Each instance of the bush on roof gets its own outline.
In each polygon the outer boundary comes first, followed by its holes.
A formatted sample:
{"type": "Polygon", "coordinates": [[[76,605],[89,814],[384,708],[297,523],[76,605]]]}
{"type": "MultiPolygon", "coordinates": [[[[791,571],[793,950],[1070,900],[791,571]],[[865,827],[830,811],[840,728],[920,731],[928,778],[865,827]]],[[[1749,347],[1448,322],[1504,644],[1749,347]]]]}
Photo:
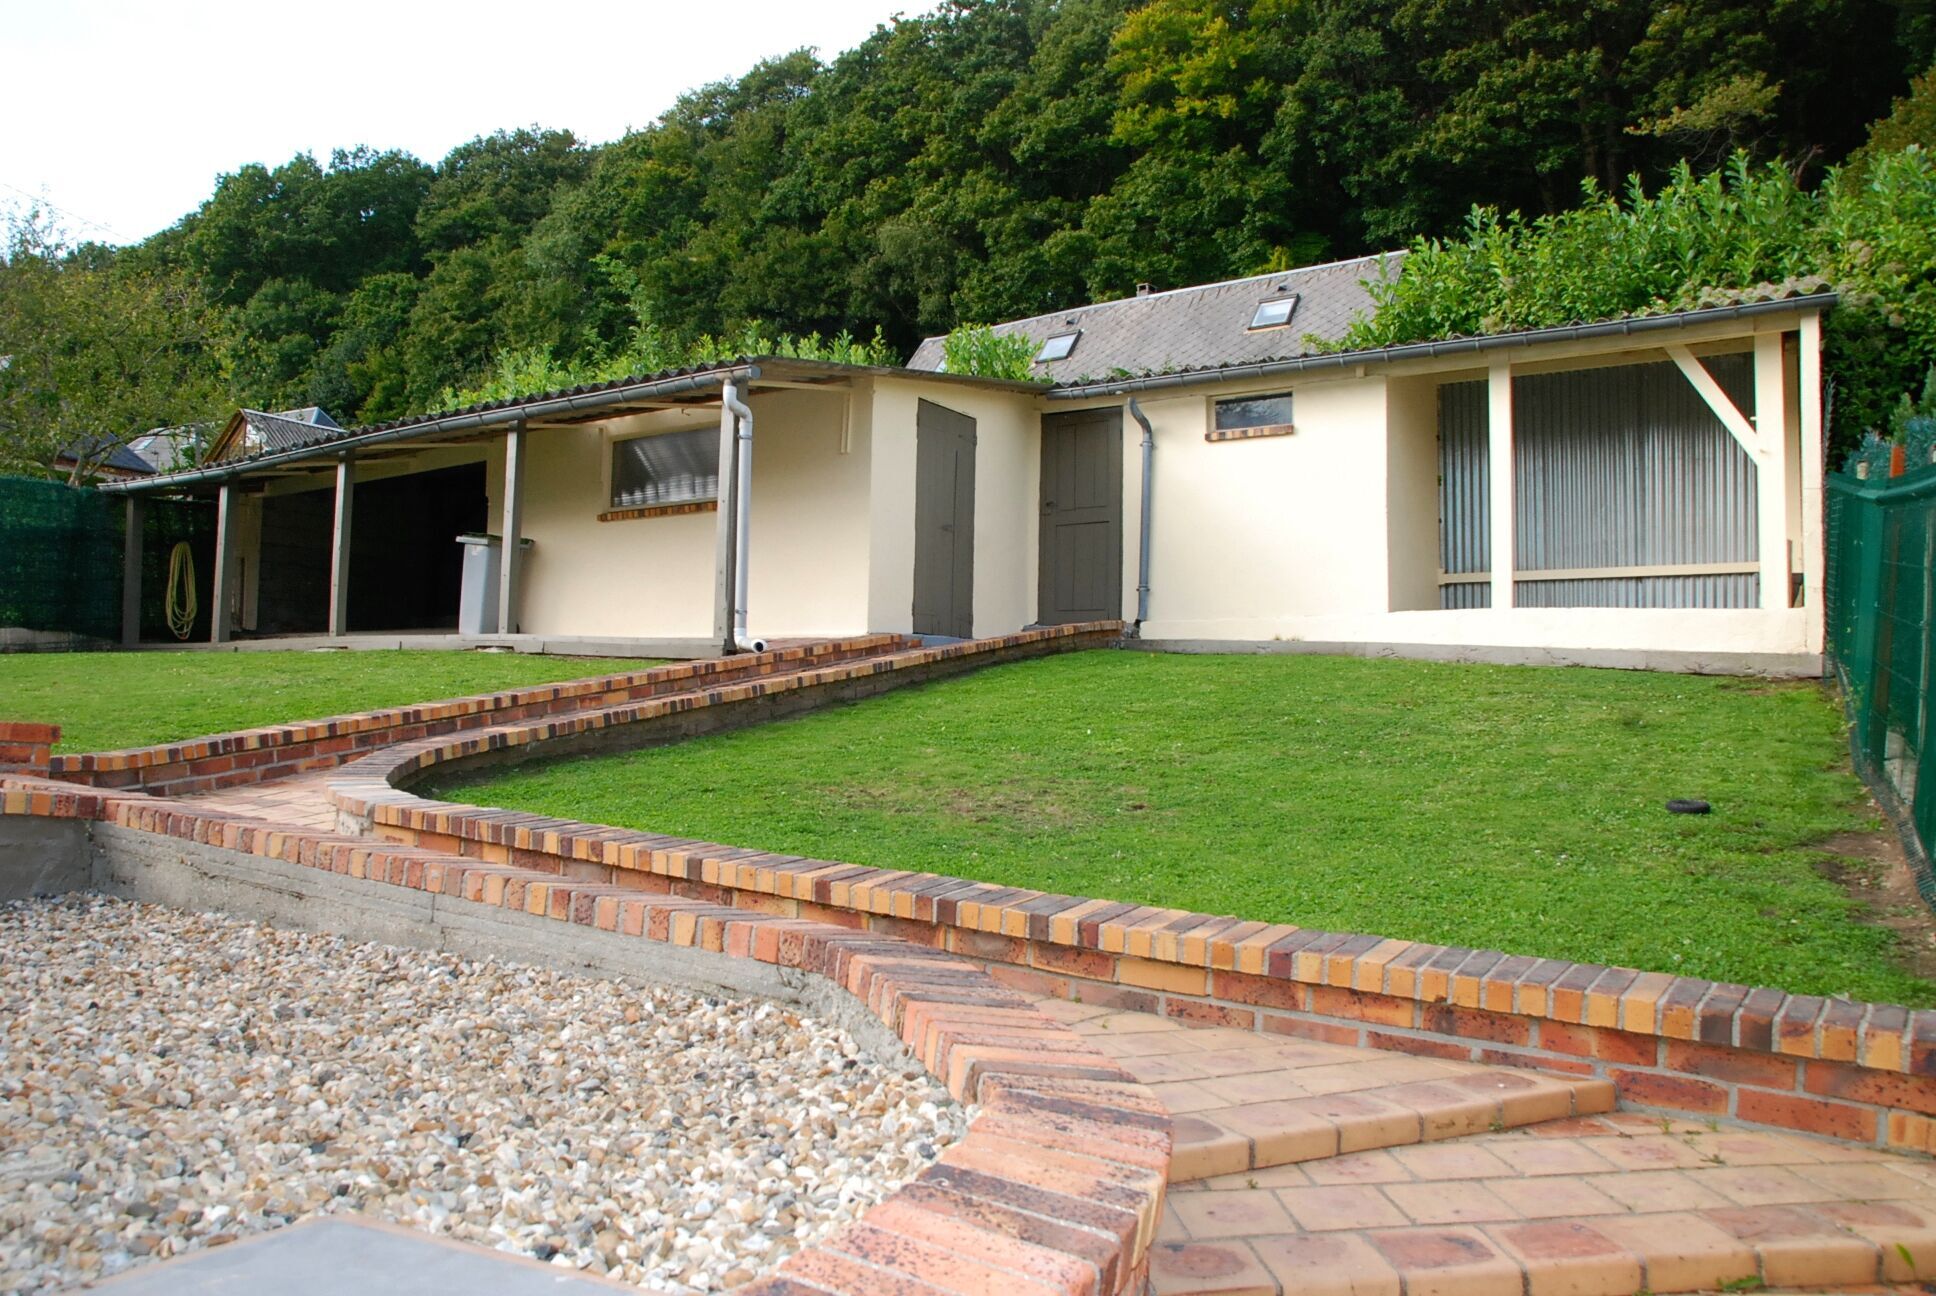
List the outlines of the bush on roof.
{"type": "Polygon", "coordinates": [[[548,347],[524,348],[498,352],[488,373],[475,386],[446,388],[440,402],[444,409],[529,396],[546,392],[676,369],[711,365],[744,356],[768,356],[870,366],[896,366],[901,362],[878,328],[870,339],[861,340],[844,331],[828,339],[817,332],[804,335],[769,335],[759,324],[748,324],[735,333],[719,336],[703,335],[688,343],[680,343],[652,324],[635,328],[625,347],[603,358],[578,363],[559,361],[548,347]]]}
{"type": "Polygon", "coordinates": [[[1839,449],[1852,449],[1865,433],[1885,430],[1900,399],[1936,359],[1936,160],[1918,146],[1865,157],[1862,167],[1836,169],[1811,193],[1780,165],[1753,166],[1743,153],[1716,171],[1698,176],[1684,163],[1652,194],[1634,177],[1621,197],[1606,193],[1589,181],[1576,209],[1532,219],[1475,207],[1460,239],[1417,239],[1406,254],[1402,275],[1367,283],[1377,307],[1331,347],[1357,349],[1691,309],[1834,286],[1844,297],[1826,325],[1827,370],[1832,391],[1832,440],[1839,449]]]}

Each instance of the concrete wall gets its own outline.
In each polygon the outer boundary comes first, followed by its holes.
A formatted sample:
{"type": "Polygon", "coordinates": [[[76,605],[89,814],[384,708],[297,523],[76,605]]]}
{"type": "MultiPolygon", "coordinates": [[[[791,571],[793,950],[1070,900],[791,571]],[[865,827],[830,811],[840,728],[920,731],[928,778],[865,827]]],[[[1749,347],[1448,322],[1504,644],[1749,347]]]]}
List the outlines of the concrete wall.
{"type": "Polygon", "coordinates": [[[1040,429],[1039,400],[1033,394],[992,391],[882,378],[873,385],[871,490],[872,568],[869,577],[868,630],[908,632],[912,624],[917,402],[925,399],[976,419],[974,635],[1006,634],[1035,621],[1039,515],[1040,429]]]}

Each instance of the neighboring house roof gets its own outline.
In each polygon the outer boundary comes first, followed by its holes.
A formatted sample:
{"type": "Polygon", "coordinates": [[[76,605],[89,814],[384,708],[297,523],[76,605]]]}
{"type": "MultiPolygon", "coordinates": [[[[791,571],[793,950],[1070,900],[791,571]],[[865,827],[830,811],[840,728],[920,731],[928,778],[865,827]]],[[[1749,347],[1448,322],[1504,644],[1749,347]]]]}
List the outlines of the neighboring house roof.
{"type": "Polygon", "coordinates": [[[146,476],[155,473],[155,467],[125,444],[113,438],[102,436],[77,441],[63,447],[56,455],[55,465],[71,465],[84,460],[91,462],[102,475],[131,476],[146,476]]]}
{"type": "MultiPolygon", "coordinates": [[[[1329,342],[1341,339],[1354,319],[1373,310],[1373,300],[1363,284],[1396,275],[1402,252],[1349,260],[1083,306],[995,325],[996,335],[1022,334],[1039,349],[1050,337],[1079,334],[1066,358],[1037,363],[1033,369],[1045,380],[1060,384],[1155,373],[1226,367],[1309,354],[1308,336],[1329,342]],[[1295,295],[1296,302],[1287,322],[1275,327],[1249,328],[1261,304],[1295,295]]],[[[939,371],[944,363],[943,338],[925,340],[907,364],[913,370],[939,371]]]]}
{"type": "Polygon", "coordinates": [[[208,459],[212,462],[228,461],[259,453],[301,448],[326,442],[344,434],[345,430],[320,407],[310,406],[273,413],[248,409],[237,410],[211,447],[208,459]]]}
{"type": "Polygon", "coordinates": [[[191,466],[194,460],[195,430],[186,426],[155,429],[132,440],[128,448],[158,472],[168,472],[191,466]]]}

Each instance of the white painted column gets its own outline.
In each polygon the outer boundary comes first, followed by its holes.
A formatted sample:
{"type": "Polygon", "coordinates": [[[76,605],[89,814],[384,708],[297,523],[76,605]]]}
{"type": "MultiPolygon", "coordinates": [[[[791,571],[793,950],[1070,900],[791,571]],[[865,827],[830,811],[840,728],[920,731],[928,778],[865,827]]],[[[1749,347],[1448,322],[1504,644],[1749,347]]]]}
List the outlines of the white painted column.
{"type": "Polygon", "coordinates": [[[350,455],[343,455],[337,462],[333,519],[329,595],[328,634],[332,637],[341,637],[347,634],[348,585],[352,535],[354,477],[354,462],[350,455]]]}
{"type": "Polygon", "coordinates": [[[232,637],[231,589],[235,564],[236,492],[233,481],[226,481],[219,487],[216,541],[212,576],[211,643],[226,643],[232,637]]]}
{"type": "Polygon", "coordinates": [[[1822,335],[1820,314],[1803,315],[1799,330],[1799,366],[1801,489],[1801,564],[1804,580],[1804,605],[1807,610],[1806,633],[1807,652],[1818,653],[1825,651],[1825,484],[1826,456],[1822,380],[1822,335]]]}
{"type": "Polygon", "coordinates": [[[121,614],[123,646],[133,647],[139,644],[141,626],[140,622],[143,555],[143,502],[139,496],[130,493],[125,500],[125,519],[122,606],[121,614]]]}
{"type": "Polygon", "coordinates": [[[1489,408],[1488,442],[1489,448],[1489,484],[1491,605],[1495,610],[1514,607],[1515,543],[1515,499],[1512,377],[1510,364],[1502,361],[1492,364],[1488,374],[1489,408]]]}
{"type": "Polygon", "coordinates": [[[498,601],[499,633],[513,634],[517,625],[517,602],[521,573],[521,523],[526,430],[520,422],[507,431],[505,442],[505,464],[498,601]]]}
{"type": "Polygon", "coordinates": [[[1788,542],[1786,489],[1787,485],[1784,370],[1781,333],[1756,333],[1754,344],[1755,421],[1760,453],[1757,462],[1758,559],[1760,566],[1760,607],[1764,610],[1782,610],[1790,605],[1790,560],[1788,542]]]}
{"type": "Polygon", "coordinates": [[[736,511],[739,503],[735,486],[737,463],[737,418],[722,400],[718,460],[718,479],[715,552],[714,639],[728,654],[732,652],[733,620],[736,592],[734,586],[736,563],[736,511]]]}

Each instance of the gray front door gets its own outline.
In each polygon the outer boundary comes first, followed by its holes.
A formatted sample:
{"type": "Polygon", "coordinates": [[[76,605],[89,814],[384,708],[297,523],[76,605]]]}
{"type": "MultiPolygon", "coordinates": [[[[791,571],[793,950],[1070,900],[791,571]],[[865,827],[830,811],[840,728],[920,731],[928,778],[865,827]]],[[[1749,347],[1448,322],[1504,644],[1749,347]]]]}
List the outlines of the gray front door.
{"type": "Polygon", "coordinates": [[[1120,408],[1047,415],[1042,420],[1041,508],[1039,578],[1039,622],[1044,625],[1120,618],[1122,590],[1122,417],[1120,408]]]}
{"type": "Polygon", "coordinates": [[[974,520],[976,455],[976,420],[943,406],[922,399],[917,412],[917,463],[913,611],[912,628],[915,633],[963,638],[973,635],[974,520]]]}

